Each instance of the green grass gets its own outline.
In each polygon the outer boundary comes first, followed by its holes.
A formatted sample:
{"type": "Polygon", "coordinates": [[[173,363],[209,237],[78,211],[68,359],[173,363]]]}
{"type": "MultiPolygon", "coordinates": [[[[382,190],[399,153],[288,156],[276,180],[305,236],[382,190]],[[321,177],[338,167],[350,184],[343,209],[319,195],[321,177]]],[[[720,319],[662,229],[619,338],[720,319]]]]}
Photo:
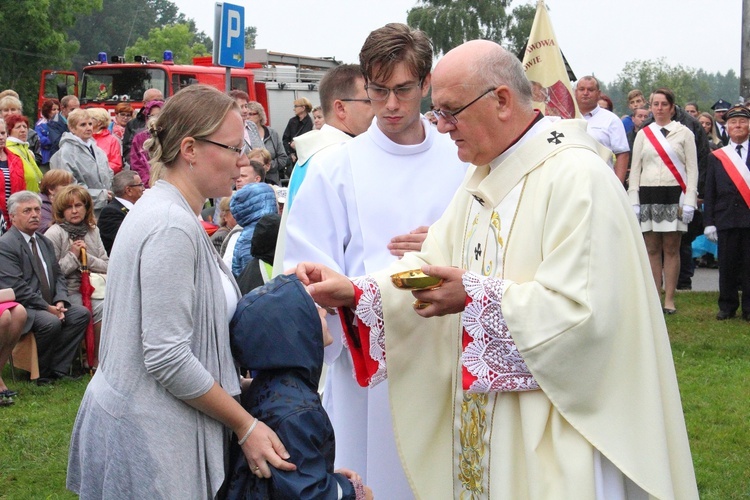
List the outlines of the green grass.
{"type": "Polygon", "coordinates": [[[68,381],[41,387],[27,381],[13,382],[7,365],[3,371],[3,378],[7,385],[19,393],[13,406],[0,408],[0,499],[39,499],[77,498],[65,489],[65,481],[70,434],[77,410],[90,377],[86,376],[79,381],[68,381]]]}
{"type": "Polygon", "coordinates": [[[750,498],[750,323],[737,319],[722,321],[715,320],[718,293],[696,293],[678,294],[677,299],[678,314],[666,317],[668,326],[699,489],[702,500],[750,498]]]}
{"type": "MultiPolygon", "coordinates": [[[[705,500],[721,500],[750,498],[750,324],[738,319],[720,322],[715,320],[717,293],[680,293],[677,297],[678,314],[667,317],[667,321],[701,498],[705,500]]],[[[42,499],[75,498],[65,488],[65,474],[70,433],[79,403],[89,378],[85,376],[81,381],[59,383],[54,386],[40,387],[28,382],[12,382],[9,370],[6,366],[2,375],[9,386],[20,393],[14,406],[0,409],[0,499],[42,499]]]]}

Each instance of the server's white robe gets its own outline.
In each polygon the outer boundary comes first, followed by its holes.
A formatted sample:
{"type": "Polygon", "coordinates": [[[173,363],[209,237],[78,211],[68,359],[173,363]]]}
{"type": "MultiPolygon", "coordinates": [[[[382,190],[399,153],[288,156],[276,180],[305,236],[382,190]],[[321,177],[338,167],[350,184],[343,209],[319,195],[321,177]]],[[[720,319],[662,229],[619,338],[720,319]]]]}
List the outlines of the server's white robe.
{"type": "MultiPolygon", "coordinates": [[[[466,174],[467,165],[458,160],[455,145],[422,118],[426,139],[418,145],[399,145],[388,139],[379,129],[375,118],[367,132],[334,149],[317,154],[299,190],[286,223],[286,244],[283,261],[283,269],[289,269],[302,261],[320,262],[347,275],[357,275],[381,269],[396,260],[386,247],[392,237],[408,233],[420,226],[429,226],[441,216],[466,174]]],[[[328,322],[334,335],[334,344],[326,348],[325,357],[328,364],[323,404],[333,424],[336,436],[336,466],[350,468],[359,473],[378,498],[404,499],[411,497],[411,493],[400,463],[393,436],[386,384],[370,389],[360,387],[352,377],[352,361],[336,332],[341,332],[337,317],[328,322]]]]}

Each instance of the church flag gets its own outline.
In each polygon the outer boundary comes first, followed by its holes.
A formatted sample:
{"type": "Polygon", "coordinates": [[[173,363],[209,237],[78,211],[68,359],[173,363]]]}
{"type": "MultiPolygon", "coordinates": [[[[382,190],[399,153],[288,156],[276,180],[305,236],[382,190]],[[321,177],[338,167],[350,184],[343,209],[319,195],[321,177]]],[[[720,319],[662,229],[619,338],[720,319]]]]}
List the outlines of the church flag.
{"type": "Polygon", "coordinates": [[[561,51],[557,43],[548,13],[543,0],[538,0],[536,12],[526,49],[523,58],[523,64],[527,78],[532,82],[532,98],[534,107],[541,110],[545,115],[566,118],[580,117],[572,92],[571,85],[561,51]]]}

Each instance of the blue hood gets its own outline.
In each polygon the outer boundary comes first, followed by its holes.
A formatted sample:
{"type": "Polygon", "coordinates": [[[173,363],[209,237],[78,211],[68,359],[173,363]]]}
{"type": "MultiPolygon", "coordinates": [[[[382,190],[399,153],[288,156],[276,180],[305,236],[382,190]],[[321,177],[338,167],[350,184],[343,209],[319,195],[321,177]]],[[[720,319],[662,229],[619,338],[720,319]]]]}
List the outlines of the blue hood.
{"type": "Polygon", "coordinates": [[[252,239],[255,228],[259,220],[266,214],[278,214],[278,207],[274,190],[270,185],[263,183],[253,183],[244,186],[232,196],[230,203],[230,210],[236,221],[242,228],[242,232],[236,243],[232,263],[232,271],[235,276],[239,276],[246,265],[252,258],[251,251],[252,239]]]}
{"type": "Polygon", "coordinates": [[[323,345],[321,321],[315,305],[312,299],[296,276],[292,275],[281,275],[248,293],[240,300],[235,314],[230,324],[230,338],[233,355],[239,364],[252,370],[262,372],[272,370],[288,371],[292,370],[301,375],[313,389],[317,389],[322,370],[323,358],[323,345]]]}

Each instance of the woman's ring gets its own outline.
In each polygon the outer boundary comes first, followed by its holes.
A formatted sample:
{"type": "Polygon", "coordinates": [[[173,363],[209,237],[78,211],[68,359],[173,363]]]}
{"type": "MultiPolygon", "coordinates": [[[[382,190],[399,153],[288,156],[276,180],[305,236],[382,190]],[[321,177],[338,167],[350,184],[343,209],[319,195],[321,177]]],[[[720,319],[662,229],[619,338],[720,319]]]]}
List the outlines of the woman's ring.
{"type": "Polygon", "coordinates": [[[259,466],[256,465],[253,470],[255,471],[253,472],[258,472],[259,470],[259,466]]]}

